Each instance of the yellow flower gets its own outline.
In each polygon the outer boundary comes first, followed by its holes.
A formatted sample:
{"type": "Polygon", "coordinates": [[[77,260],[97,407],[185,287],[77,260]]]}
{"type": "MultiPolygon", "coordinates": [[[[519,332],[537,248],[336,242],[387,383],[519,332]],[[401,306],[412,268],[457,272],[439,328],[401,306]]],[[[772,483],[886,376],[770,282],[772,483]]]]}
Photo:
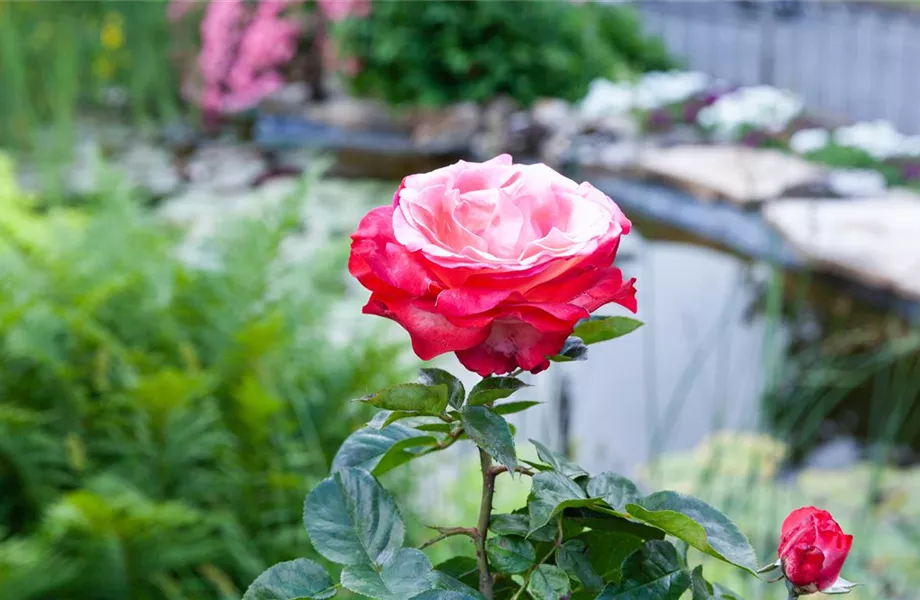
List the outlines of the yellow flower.
{"type": "Polygon", "coordinates": [[[112,60],[108,56],[100,55],[94,59],[92,67],[93,73],[98,79],[107,80],[111,78],[114,73],[115,66],[112,60]]]}
{"type": "Polygon", "coordinates": [[[104,24],[100,33],[100,39],[103,46],[104,47],[109,50],[115,50],[121,48],[124,43],[124,33],[121,24],[113,21],[109,21],[104,24]]]}

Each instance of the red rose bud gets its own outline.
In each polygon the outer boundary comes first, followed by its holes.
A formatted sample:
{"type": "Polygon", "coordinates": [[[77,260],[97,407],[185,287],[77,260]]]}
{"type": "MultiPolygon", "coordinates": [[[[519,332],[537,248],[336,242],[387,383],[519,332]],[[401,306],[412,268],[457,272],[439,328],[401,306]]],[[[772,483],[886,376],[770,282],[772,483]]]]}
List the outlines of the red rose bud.
{"type": "Polygon", "coordinates": [[[829,513],[814,507],[803,507],[792,512],[783,523],[778,553],[785,578],[797,589],[798,594],[807,594],[817,592],[846,592],[854,585],[839,578],[841,570],[852,545],[853,536],[845,534],[829,513]]]}

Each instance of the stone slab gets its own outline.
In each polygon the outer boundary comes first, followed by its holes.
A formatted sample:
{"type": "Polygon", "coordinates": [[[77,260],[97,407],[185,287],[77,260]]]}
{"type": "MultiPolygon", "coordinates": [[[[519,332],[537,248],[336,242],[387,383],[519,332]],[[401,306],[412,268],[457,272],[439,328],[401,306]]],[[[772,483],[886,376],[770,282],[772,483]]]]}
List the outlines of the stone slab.
{"type": "MultiPolygon", "coordinates": [[[[712,242],[739,254],[768,262],[793,271],[804,271],[813,267],[810,259],[766,220],[760,211],[752,211],[730,203],[704,203],[685,192],[666,185],[580,170],[571,165],[566,174],[580,181],[586,179],[617,202],[627,215],[669,225],[708,242],[712,242]]],[[[914,323],[920,322],[920,302],[896,290],[866,285],[865,281],[843,272],[827,270],[841,292],[854,298],[897,313],[914,323]]],[[[892,190],[889,194],[910,198],[907,192],[892,190]]],[[[833,200],[841,205],[857,201],[851,200],[833,200]]]]}
{"type": "Polygon", "coordinates": [[[646,148],[638,155],[635,162],[635,171],[638,176],[661,180],[676,186],[702,200],[713,200],[722,199],[744,205],[762,202],[782,196],[785,190],[823,179],[823,169],[811,163],[779,151],[730,145],[684,145],[668,148],[646,148]]]}
{"type": "Polygon", "coordinates": [[[880,197],[840,200],[802,198],[783,199],[765,206],[763,212],[765,220],[776,228],[800,253],[808,262],[826,271],[846,276],[872,287],[888,290],[914,300],[920,300],[920,196],[909,191],[895,189],[880,197]]]}
{"type": "Polygon", "coordinates": [[[802,262],[792,246],[763,221],[759,213],[745,210],[729,203],[702,203],[686,192],[664,185],[611,176],[589,176],[588,180],[596,187],[612,198],[628,215],[636,215],[690,232],[709,241],[719,244],[743,255],[775,263],[787,268],[798,268],[802,266],[802,262]]]}

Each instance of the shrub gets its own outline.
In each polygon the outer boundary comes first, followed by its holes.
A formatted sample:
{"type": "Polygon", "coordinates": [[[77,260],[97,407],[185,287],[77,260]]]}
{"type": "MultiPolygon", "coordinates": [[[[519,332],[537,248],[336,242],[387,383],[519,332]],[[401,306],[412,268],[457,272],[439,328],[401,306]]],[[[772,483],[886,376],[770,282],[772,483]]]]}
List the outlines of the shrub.
{"type": "Polygon", "coordinates": [[[8,167],[0,179],[0,464],[0,599],[17,600],[51,598],[108,600],[238,597],[249,582],[266,566],[310,551],[297,511],[289,510],[328,468],[336,447],[368,416],[352,399],[404,377],[394,348],[366,334],[337,345],[328,329],[329,311],[340,300],[345,247],[332,247],[308,265],[278,260],[280,241],[299,225],[298,212],[303,190],[259,221],[239,222],[219,237],[212,248],[222,268],[195,269],[175,258],[175,232],[130,201],[107,196],[83,212],[36,214],[11,183],[8,167]]]}
{"type": "Polygon", "coordinates": [[[584,96],[591,80],[627,69],[667,68],[671,64],[659,43],[649,41],[641,35],[638,22],[628,8],[554,1],[540,2],[506,2],[486,1],[464,2],[436,1],[422,3],[376,2],[368,18],[345,20],[336,24],[335,33],[342,54],[354,57],[362,68],[349,80],[354,93],[382,98],[395,105],[443,105],[461,101],[486,101],[500,94],[508,94],[526,106],[541,96],[561,97],[574,102],[584,96]]]}

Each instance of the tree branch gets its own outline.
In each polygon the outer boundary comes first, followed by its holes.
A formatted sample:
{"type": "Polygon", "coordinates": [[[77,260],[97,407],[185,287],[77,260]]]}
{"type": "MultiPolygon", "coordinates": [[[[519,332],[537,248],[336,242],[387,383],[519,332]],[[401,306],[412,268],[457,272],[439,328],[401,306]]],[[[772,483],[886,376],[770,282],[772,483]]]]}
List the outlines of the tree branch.
{"type": "Polygon", "coordinates": [[[493,579],[491,574],[485,547],[492,508],[496,472],[493,471],[491,458],[485,451],[479,448],[482,477],[482,493],[479,517],[477,526],[478,536],[476,543],[477,562],[479,573],[479,591],[489,600],[493,600],[494,596],[493,587],[493,579]]]}

